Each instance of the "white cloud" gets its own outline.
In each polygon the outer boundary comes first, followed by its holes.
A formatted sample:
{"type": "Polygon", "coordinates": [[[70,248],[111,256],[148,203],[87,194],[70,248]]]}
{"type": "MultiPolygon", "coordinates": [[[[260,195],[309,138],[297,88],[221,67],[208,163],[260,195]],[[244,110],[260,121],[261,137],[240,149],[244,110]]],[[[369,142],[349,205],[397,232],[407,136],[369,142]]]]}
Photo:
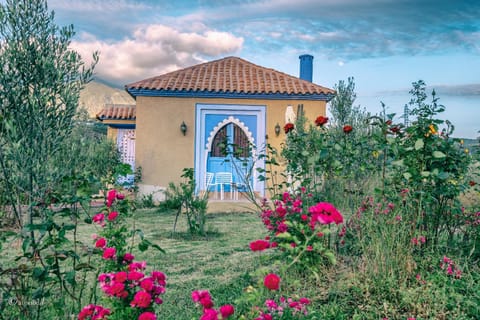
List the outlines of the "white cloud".
{"type": "Polygon", "coordinates": [[[236,53],[242,48],[243,38],[237,37],[230,33],[211,30],[207,30],[201,33],[189,32],[184,32],[165,25],[156,24],[138,28],[134,32],[132,37],[113,42],[99,40],[90,34],[82,34],[80,39],[72,42],[72,48],[80,53],[86,63],[90,61],[92,52],[99,51],[100,55],[100,60],[96,68],[96,74],[101,78],[119,84],[124,84],[149,77],[158,75],[184,67],[203,62],[207,58],[212,58],[236,53]]]}

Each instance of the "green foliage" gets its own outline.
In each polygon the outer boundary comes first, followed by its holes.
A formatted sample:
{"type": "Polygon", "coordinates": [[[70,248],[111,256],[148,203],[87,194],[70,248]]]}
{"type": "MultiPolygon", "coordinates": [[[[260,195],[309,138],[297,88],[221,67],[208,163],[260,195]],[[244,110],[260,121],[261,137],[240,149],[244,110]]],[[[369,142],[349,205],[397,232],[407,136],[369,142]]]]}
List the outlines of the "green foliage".
{"type": "Polygon", "coordinates": [[[178,186],[171,182],[166,192],[166,199],[164,205],[165,208],[173,209],[177,211],[173,228],[173,232],[175,232],[178,219],[181,213],[185,215],[188,223],[188,229],[191,235],[205,235],[206,231],[205,227],[206,221],[206,213],[208,201],[208,191],[202,195],[198,195],[196,192],[196,184],[194,178],[194,173],[193,168],[184,168],[181,177],[184,178],[184,182],[181,182],[178,186]]]}

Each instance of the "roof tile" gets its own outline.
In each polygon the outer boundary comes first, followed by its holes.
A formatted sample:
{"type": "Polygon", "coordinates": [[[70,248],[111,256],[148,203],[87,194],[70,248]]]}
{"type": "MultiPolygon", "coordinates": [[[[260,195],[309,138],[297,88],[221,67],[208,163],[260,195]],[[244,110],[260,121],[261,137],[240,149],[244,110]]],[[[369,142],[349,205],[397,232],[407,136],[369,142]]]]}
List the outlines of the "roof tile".
{"type": "Polygon", "coordinates": [[[104,108],[98,113],[96,117],[101,121],[108,120],[136,120],[136,109],[135,105],[123,104],[106,104],[104,108]]]}

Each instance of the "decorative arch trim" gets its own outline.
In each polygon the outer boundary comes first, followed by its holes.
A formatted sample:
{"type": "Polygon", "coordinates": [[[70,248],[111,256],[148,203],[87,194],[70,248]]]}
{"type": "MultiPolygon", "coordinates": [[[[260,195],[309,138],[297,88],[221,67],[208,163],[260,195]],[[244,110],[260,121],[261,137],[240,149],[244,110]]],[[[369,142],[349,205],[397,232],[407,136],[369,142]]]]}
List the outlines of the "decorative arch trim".
{"type": "Polygon", "coordinates": [[[212,147],[213,141],[216,135],[220,130],[221,129],[228,124],[232,123],[236,125],[241,128],[246,135],[248,139],[248,140],[253,146],[254,142],[254,138],[252,133],[246,125],[241,121],[237,118],[232,117],[234,116],[229,116],[229,117],[218,123],[212,130],[207,140],[206,147],[206,151],[210,152],[212,147]]]}

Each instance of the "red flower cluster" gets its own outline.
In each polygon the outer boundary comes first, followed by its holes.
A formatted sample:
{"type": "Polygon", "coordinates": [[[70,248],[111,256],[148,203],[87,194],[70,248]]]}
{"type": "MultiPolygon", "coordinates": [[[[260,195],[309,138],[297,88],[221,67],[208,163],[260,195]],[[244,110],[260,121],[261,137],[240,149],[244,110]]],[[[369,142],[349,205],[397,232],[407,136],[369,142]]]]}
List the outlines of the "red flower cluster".
{"type": "Polygon", "coordinates": [[[281,280],[279,276],[275,274],[271,273],[264,277],[264,286],[268,289],[274,291],[279,290],[281,280]]]}
{"type": "Polygon", "coordinates": [[[345,125],[343,128],[343,132],[346,134],[348,134],[352,132],[353,131],[353,127],[350,125],[345,125]]]}
{"type": "Polygon", "coordinates": [[[328,121],[328,117],[320,116],[318,116],[315,121],[316,126],[320,126],[321,127],[327,123],[328,121]]]}
{"type": "Polygon", "coordinates": [[[284,130],[286,134],[288,133],[294,129],[294,124],[292,123],[288,123],[284,126],[284,130]]]}
{"type": "Polygon", "coordinates": [[[453,276],[457,279],[460,279],[462,275],[462,271],[456,267],[455,262],[446,256],[445,255],[440,263],[440,267],[441,269],[446,271],[447,275],[449,275],[453,276]]]}
{"type": "Polygon", "coordinates": [[[218,320],[220,315],[222,319],[226,319],[230,317],[230,316],[234,314],[234,308],[232,305],[228,304],[222,306],[217,310],[213,308],[214,304],[211,297],[210,293],[207,291],[197,290],[192,292],[192,300],[203,307],[203,313],[199,320],[218,320]]]}
{"type": "Polygon", "coordinates": [[[92,304],[85,306],[80,312],[78,316],[78,320],[98,320],[107,319],[107,316],[110,315],[110,310],[101,306],[92,304]]]}

